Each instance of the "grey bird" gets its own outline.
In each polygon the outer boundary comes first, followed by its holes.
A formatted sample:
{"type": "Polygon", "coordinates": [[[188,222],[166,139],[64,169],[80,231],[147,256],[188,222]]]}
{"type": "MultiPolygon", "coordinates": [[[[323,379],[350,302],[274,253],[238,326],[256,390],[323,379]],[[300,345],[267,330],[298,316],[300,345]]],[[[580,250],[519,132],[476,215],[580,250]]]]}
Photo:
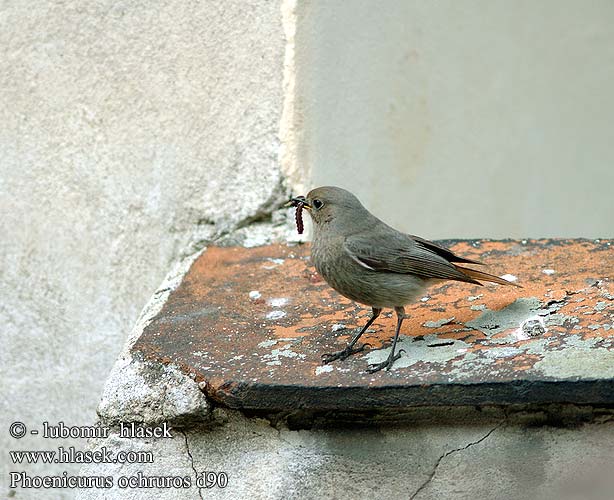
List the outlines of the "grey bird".
{"type": "Polygon", "coordinates": [[[425,239],[397,231],[370,213],[352,193],[339,187],[326,186],[314,189],[305,196],[293,197],[288,203],[297,207],[297,224],[302,232],[301,209],[307,209],[313,221],[312,260],[317,271],[331,287],[344,296],[372,308],[372,315],[365,325],[350,341],[344,350],[321,356],[325,364],[338,359],[342,360],[364,349],[364,345],[356,346],[359,339],[385,308],[392,308],[396,311],[397,323],[391,351],[386,361],[369,366],[367,372],[372,373],[384,369],[389,370],[401,355],[395,352],[401,325],[406,316],[404,306],[412,302],[423,293],[424,287],[442,280],[453,280],[482,285],[478,280],[507,285],[520,286],[491,274],[460,266],[459,264],[481,264],[475,261],[458,256],[449,250],[425,239]]]}

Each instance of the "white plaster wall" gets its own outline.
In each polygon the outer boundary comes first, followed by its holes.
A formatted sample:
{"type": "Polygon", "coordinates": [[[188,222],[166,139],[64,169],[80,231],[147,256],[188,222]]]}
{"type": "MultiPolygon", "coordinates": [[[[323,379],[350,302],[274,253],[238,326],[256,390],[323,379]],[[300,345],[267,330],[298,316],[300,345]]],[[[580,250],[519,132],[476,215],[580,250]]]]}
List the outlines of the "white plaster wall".
{"type": "MultiPolygon", "coordinates": [[[[17,469],[7,458],[9,449],[53,449],[66,441],[48,442],[33,436],[16,441],[7,434],[9,422],[17,420],[39,429],[42,420],[77,425],[92,423],[105,379],[140,310],[179,256],[203,245],[203,241],[265,212],[286,196],[278,163],[285,38],[279,1],[259,0],[207,1],[34,1],[0,2],[0,340],[0,383],[1,391],[0,454],[1,497],[6,497],[7,471],[17,469]]],[[[80,464],[28,467],[29,473],[78,472],[80,464]]],[[[71,491],[32,491],[32,498],[72,498],[71,491]]],[[[85,446],[83,439],[75,444],[79,450],[85,446]]],[[[20,491],[18,498],[27,498],[28,492],[20,491]]]]}
{"type": "Polygon", "coordinates": [[[399,229],[431,238],[476,237],[613,237],[614,187],[614,3],[607,0],[478,1],[356,0],[299,2],[296,43],[297,103],[305,128],[297,146],[300,160],[312,171],[314,185],[343,185],[358,194],[366,206],[399,229]]]}
{"type": "MultiPolygon", "coordinates": [[[[0,3],[0,402],[0,494],[7,495],[8,449],[49,449],[68,442],[49,443],[32,436],[17,442],[6,433],[10,421],[19,420],[34,428],[43,420],[77,425],[92,422],[105,378],[140,310],[175,261],[217,235],[229,231],[268,211],[286,196],[279,158],[294,187],[307,185],[305,172],[312,170],[312,185],[331,182],[355,189],[369,207],[399,227],[430,237],[494,236],[603,235],[612,211],[612,143],[613,9],[611,2],[378,2],[305,2],[256,0],[129,2],[105,0],[56,2],[23,0],[0,3]],[[413,205],[425,216],[407,218],[413,205]]],[[[31,474],[66,470],[76,474],[80,465],[28,467],[31,474]]],[[[30,498],[72,498],[71,491],[34,491],[30,498]]]]}

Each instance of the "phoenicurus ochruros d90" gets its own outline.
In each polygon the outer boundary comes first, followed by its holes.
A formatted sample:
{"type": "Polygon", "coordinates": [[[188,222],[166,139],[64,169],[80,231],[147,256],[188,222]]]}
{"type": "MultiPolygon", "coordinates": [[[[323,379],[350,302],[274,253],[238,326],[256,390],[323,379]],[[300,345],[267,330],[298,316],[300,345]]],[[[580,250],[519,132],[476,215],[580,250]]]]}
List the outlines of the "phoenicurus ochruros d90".
{"type": "Polygon", "coordinates": [[[314,189],[305,196],[293,197],[289,203],[297,207],[296,217],[298,229],[302,232],[301,210],[306,208],[313,221],[312,260],[318,272],[332,288],[351,300],[370,306],[373,315],[342,351],[323,355],[323,362],[328,363],[338,359],[342,360],[364,349],[364,345],[356,347],[357,341],[380,314],[383,308],[393,308],[398,316],[391,352],[386,361],[370,366],[367,371],[372,373],[385,368],[389,370],[400,355],[395,353],[399,333],[405,314],[404,306],[419,297],[426,286],[441,280],[453,280],[476,284],[481,284],[478,280],[507,285],[519,286],[496,276],[460,265],[481,263],[460,257],[428,240],[399,232],[371,214],[351,192],[340,188],[327,186],[314,189]]]}

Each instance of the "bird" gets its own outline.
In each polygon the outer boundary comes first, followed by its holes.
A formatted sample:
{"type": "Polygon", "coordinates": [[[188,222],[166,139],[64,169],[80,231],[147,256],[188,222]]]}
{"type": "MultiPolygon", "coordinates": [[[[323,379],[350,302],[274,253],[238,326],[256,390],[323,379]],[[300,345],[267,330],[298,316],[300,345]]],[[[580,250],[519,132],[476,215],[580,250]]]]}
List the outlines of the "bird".
{"type": "Polygon", "coordinates": [[[374,373],[383,369],[389,370],[402,354],[395,352],[402,323],[407,317],[404,307],[417,299],[427,286],[443,280],[451,280],[480,285],[480,280],[505,285],[522,286],[491,274],[466,267],[460,264],[482,264],[477,261],[458,256],[448,249],[426,239],[398,231],[369,212],[354,194],[342,188],[333,186],[322,186],[312,190],[305,196],[297,196],[290,199],[286,206],[296,206],[296,220],[299,232],[302,232],[301,210],[306,209],[313,222],[313,236],[311,246],[311,259],[317,271],[334,290],[351,300],[371,307],[372,313],[366,324],[352,338],[343,350],[322,355],[323,364],[345,359],[364,350],[365,345],[356,345],[361,337],[386,307],[395,310],[397,321],[391,350],[386,360],[369,366],[367,372],[374,373]]]}

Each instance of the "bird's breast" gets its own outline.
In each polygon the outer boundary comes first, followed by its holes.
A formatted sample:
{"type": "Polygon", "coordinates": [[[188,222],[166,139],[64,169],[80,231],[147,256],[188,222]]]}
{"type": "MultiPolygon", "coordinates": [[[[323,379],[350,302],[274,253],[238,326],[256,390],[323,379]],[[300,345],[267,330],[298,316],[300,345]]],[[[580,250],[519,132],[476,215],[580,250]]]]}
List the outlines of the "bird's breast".
{"type": "Polygon", "coordinates": [[[341,294],[354,301],[374,307],[391,307],[402,306],[414,301],[417,296],[423,291],[425,284],[424,280],[414,275],[369,270],[353,260],[345,250],[342,243],[336,245],[326,244],[318,244],[315,240],[312,249],[312,259],[317,271],[329,285],[341,294]]]}

